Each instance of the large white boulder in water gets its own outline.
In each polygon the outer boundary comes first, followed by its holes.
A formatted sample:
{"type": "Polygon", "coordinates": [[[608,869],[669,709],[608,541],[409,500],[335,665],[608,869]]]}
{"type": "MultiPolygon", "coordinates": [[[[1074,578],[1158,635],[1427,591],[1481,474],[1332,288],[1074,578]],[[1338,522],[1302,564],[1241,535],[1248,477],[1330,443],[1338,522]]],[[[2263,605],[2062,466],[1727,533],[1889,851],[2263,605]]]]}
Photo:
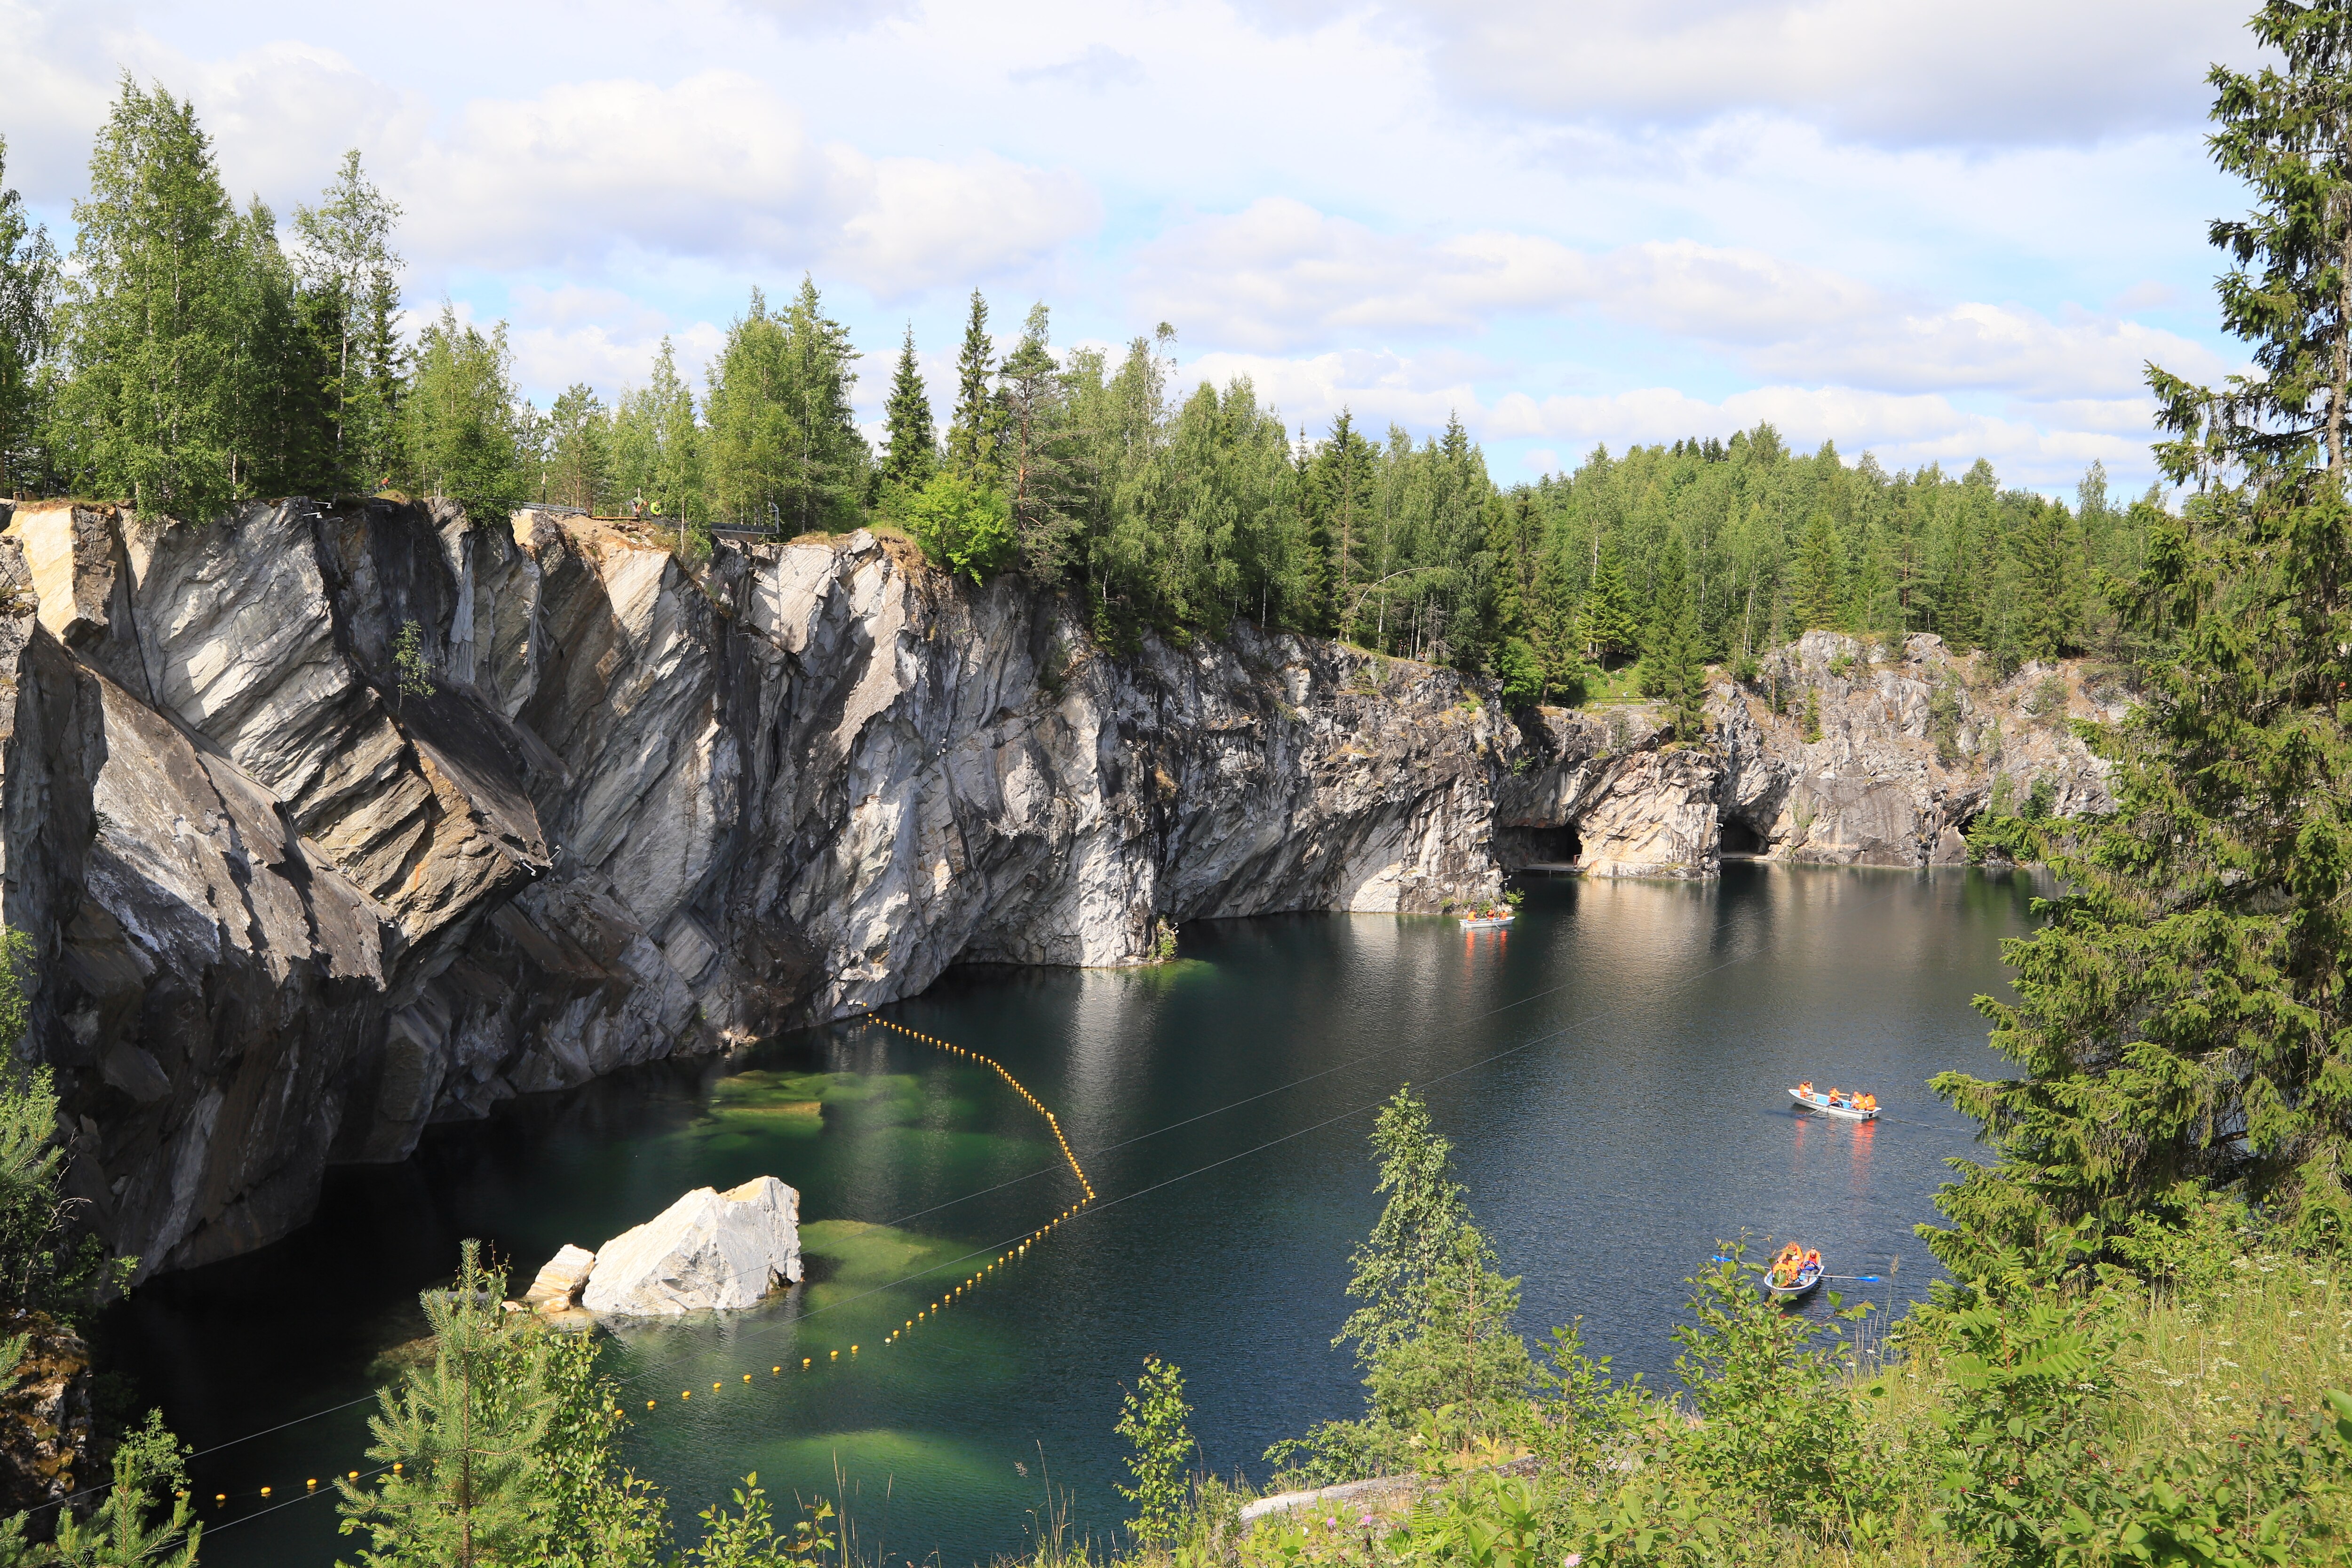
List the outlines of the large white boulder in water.
{"type": "Polygon", "coordinates": [[[740,1309],[755,1305],[777,1281],[796,1282],[803,1277],[797,1233],[798,1194],[773,1176],[761,1176],[723,1194],[707,1186],[688,1193],[654,1219],[607,1242],[597,1253],[581,1301],[592,1312],[627,1316],[663,1316],[709,1309],[740,1309]]]}

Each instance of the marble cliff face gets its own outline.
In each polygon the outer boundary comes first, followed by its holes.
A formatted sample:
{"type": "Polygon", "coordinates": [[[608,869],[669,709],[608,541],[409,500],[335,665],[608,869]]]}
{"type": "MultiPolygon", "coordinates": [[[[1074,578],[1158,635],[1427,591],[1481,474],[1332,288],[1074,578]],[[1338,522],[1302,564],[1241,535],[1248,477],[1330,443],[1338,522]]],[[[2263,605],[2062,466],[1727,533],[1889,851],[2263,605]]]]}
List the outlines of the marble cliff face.
{"type": "Polygon", "coordinates": [[[1717,689],[1720,742],[1706,751],[1664,746],[1643,714],[1505,713],[1490,691],[1441,669],[1251,627],[1115,658],[1095,647],[1060,600],[1008,580],[972,590],[874,535],[717,552],[689,571],[658,534],[541,510],[486,528],[443,506],[259,504],[207,527],[136,524],[110,507],[21,506],[0,542],[0,831],[5,919],[38,942],[32,1052],[58,1067],[67,1100],[74,1195],[146,1273],[204,1262],[268,1243],[308,1217],[326,1163],[403,1159],[425,1125],[673,1053],[703,1052],[910,994],[956,961],[1109,966],[1145,960],[1160,923],[1292,910],[1427,912],[1496,891],[1507,871],[1580,847],[1589,875],[1712,875],[1727,841],[1769,858],[1915,866],[1950,862],[1996,769],[2058,780],[2062,810],[2104,804],[2098,767],[2046,714],[2053,671],[1973,691],[1931,637],[1874,667],[1849,640],[1814,633],[1782,654],[1782,675],[1816,691],[1821,739],[1743,689],[1717,689]],[[403,689],[394,652],[410,625],[431,675],[403,689]]]}

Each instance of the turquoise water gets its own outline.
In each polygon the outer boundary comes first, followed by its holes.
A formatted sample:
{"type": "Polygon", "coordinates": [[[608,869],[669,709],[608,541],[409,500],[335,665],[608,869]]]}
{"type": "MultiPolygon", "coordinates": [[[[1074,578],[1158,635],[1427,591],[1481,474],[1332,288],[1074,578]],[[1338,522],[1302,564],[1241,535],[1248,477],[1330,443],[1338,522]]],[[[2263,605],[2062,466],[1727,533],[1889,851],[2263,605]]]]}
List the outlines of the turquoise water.
{"type": "MultiPolygon", "coordinates": [[[[1116,1529],[1119,1391],[1148,1352],[1182,1366],[1206,1462],[1262,1476],[1265,1445],[1359,1405],[1355,1369],[1328,1342],[1346,1310],[1347,1254],[1378,1213],[1364,1140],[1373,1106],[1408,1079],[1426,1094],[1507,1268],[1522,1276],[1527,1330],[1582,1319],[1595,1351],[1665,1379],[1687,1277],[1724,1237],[1804,1237],[1842,1273],[1895,1274],[1885,1296],[1923,1295],[1932,1267],[1912,1232],[1969,1130],[1923,1089],[1945,1067],[1999,1071],[1969,998],[2003,985],[1998,942],[2030,929],[2027,880],[1958,870],[1922,874],[1731,866],[1719,884],[1537,882],[1516,931],[1471,936],[1433,917],[1302,916],[1202,924],[1184,932],[1180,963],[1149,972],[961,970],[887,1016],[1000,1059],[1058,1117],[1101,1199],[891,1345],[885,1337],[1080,1195],[1043,1119],[986,1069],[870,1026],[834,1026],[770,1042],[738,1070],[668,1067],[509,1106],[490,1123],[436,1129],[407,1166],[334,1173],[319,1223],[268,1252],[147,1287],[110,1326],[120,1356],[200,1449],[366,1394],[382,1352],[417,1332],[414,1292],[449,1272],[460,1237],[481,1236],[526,1275],[566,1240],[593,1247],[694,1187],[773,1173],[802,1191],[813,1281],[751,1313],[627,1330],[608,1341],[609,1367],[630,1384],[632,1462],[669,1490],[678,1527],[751,1469],[773,1490],[840,1493],[868,1554],[959,1564],[1020,1550],[1051,1485],[1082,1533],[1116,1529]],[[1801,1078],[1876,1091],[1888,1120],[1863,1128],[1797,1115],[1784,1089],[1801,1078]]],[[[233,1492],[205,1547],[207,1564],[327,1563],[338,1552],[330,1502],[299,1500],[308,1477],[362,1463],[364,1405],[200,1456],[198,1493],[233,1492]]]]}

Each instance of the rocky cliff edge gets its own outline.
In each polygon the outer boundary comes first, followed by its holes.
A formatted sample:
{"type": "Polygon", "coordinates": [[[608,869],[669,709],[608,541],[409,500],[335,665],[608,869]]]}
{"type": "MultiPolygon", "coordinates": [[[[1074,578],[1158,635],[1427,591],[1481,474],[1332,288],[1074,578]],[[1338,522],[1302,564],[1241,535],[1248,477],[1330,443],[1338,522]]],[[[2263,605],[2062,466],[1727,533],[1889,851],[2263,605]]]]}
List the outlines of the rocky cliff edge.
{"type": "Polygon", "coordinates": [[[972,590],[874,534],[718,551],[689,571],[659,534],[545,509],[481,528],[445,506],[294,500],[250,507],[209,527],[136,524],[113,508],[48,502],[16,508],[0,549],[0,893],[40,950],[30,1049],[59,1068],[73,1142],[71,1185],[113,1245],[154,1273],[265,1245],[308,1217],[326,1163],[403,1159],[425,1125],[677,1052],[703,1052],[915,993],[955,961],[1106,965],[1147,959],[1160,923],[1289,910],[1430,912],[1495,892],[1508,869],[1580,852],[1589,874],[1707,876],[1731,847],[1774,858],[1919,866],[1948,860],[1998,766],[2058,777],[2065,809],[2098,805],[2097,771],[2074,740],[2023,713],[2067,673],[2027,671],[2008,699],[1922,639],[1880,666],[1822,633],[1786,652],[1780,686],[1814,691],[1822,738],[1747,690],[1718,689],[1719,744],[1668,747],[1643,713],[1505,715],[1491,695],[1442,669],[1252,627],[1110,658],[1057,599],[1007,581],[972,590]],[[430,677],[402,683],[394,650],[412,624],[430,677]]]}

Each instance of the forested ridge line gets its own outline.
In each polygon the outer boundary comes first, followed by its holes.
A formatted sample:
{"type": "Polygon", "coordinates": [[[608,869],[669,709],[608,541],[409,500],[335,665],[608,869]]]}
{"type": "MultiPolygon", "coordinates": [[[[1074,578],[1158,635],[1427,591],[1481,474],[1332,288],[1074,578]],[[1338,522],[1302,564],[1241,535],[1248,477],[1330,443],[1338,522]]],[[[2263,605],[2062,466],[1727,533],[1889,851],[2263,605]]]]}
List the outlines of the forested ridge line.
{"type": "Polygon", "coordinates": [[[20,497],[86,495],[199,521],[249,498],[404,492],[457,499],[479,519],[532,501],[674,519],[691,549],[718,523],[793,535],[873,523],[910,532],[940,565],[978,582],[1007,571],[1083,597],[1099,639],[1123,648],[1144,629],[1213,635],[1239,617],[1496,676],[1515,700],[1580,700],[1597,675],[1640,658],[1645,689],[1688,709],[1705,663],[1734,664],[1822,626],[1885,638],[1929,630],[2001,666],[2083,651],[2126,661],[2136,650],[2098,584],[2136,573],[2160,496],[2119,504],[2093,464],[2071,507],[2001,483],[1990,464],[1887,473],[1870,456],[1793,452],[1772,427],[1591,454],[1572,472],[1502,488],[1457,419],[1434,438],[1363,428],[1345,410],[1319,435],[1290,427],[1245,379],[1181,387],[1166,324],[1119,350],[1052,346],[1047,308],[1033,306],[1007,351],[976,290],[958,352],[954,405],[938,420],[909,329],[895,363],[878,446],[859,429],[852,402],[859,353],[806,278],[778,305],[755,289],[698,388],[666,339],[641,380],[611,395],[577,384],[540,410],[519,392],[504,322],[482,329],[446,303],[412,337],[403,335],[398,207],[371,183],[353,150],[320,198],[283,222],[259,201],[236,205],[192,104],[126,78],[94,148],[69,256],[26,221],[0,151],[0,490],[20,497]]]}

